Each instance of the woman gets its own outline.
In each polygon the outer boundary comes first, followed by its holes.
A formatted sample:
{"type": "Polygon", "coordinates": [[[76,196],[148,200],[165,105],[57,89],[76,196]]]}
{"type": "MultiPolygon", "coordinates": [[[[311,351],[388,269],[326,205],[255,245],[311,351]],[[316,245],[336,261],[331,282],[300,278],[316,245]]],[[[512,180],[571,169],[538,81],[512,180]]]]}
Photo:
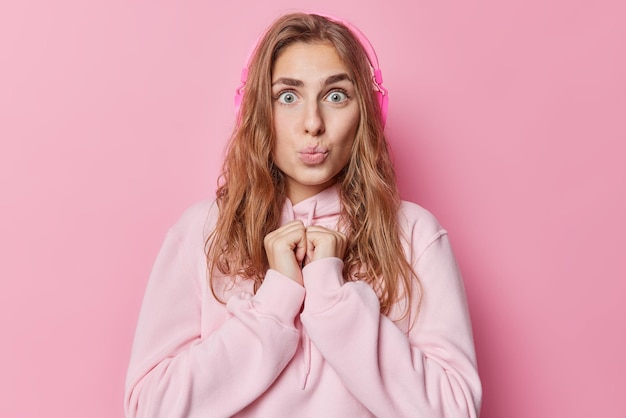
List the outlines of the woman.
{"type": "Polygon", "coordinates": [[[226,155],[222,179],[215,200],[200,203],[189,209],[169,232],[152,272],[140,315],[127,378],[126,415],[130,417],[477,417],[481,393],[463,285],[445,232],[429,212],[414,204],[400,201],[383,130],[386,94],[379,81],[372,82],[372,54],[364,37],[355,28],[335,18],[296,13],[280,17],[261,38],[244,73],[245,86],[238,92],[238,122],[226,155]]]}

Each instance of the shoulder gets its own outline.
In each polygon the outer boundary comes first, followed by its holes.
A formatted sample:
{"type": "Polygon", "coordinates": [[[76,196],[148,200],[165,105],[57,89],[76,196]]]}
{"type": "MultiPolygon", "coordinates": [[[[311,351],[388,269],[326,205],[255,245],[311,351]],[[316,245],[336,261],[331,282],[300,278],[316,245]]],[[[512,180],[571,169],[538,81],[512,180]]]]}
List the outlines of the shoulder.
{"type": "Polygon", "coordinates": [[[415,203],[407,201],[402,201],[399,208],[398,215],[398,226],[404,238],[413,250],[413,254],[420,254],[429,246],[443,236],[447,235],[447,231],[443,228],[436,217],[427,209],[415,203]]]}
{"type": "Polygon", "coordinates": [[[445,232],[436,217],[427,209],[415,203],[407,201],[402,201],[398,213],[399,222],[401,226],[419,229],[421,232],[435,234],[441,231],[445,232]]]}
{"type": "Polygon", "coordinates": [[[204,243],[209,235],[214,229],[218,214],[218,208],[214,198],[208,198],[196,202],[185,209],[171,228],[170,232],[175,234],[181,241],[193,244],[200,242],[204,243]]]}

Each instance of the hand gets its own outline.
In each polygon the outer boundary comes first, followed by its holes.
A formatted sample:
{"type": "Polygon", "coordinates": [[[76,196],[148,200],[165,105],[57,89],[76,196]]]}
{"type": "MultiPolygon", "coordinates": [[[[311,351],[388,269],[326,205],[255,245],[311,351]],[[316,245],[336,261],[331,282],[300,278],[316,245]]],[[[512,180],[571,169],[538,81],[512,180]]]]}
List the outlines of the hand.
{"type": "Polygon", "coordinates": [[[303,285],[302,273],[301,268],[307,250],[306,231],[304,224],[300,221],[293,221],[268,234],[264,239],[264,246],[268,259],[269,267],[292,279],[301,285],[303,285]]]}
{"type": "Polygon", "coordinates": [[[306,255],[304,264],[324,258],[333,257],[343,258],[347,244],[345,235],[337,231],[318,226],[311,226],[306,229],[306,255]]]}

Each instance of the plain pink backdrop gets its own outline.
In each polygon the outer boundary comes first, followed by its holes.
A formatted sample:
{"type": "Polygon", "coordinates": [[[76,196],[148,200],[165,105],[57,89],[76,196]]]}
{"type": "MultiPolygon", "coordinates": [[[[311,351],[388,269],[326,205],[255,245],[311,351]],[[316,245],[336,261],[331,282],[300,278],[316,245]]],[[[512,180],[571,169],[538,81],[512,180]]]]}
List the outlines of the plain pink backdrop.
{"type": "MultiPolygon", "coordinates": [[[[391,99],[387,131],[394,150],[403,196],[430,209],[448,229],[465,278],[484,388],[483,418],[625,417],[626,289],[626,76],[624,6],[620,1],[407,1],[321,0],[314,9],[348,18],[365,32],[376,47],[391,99]]],[[[189,204],[213,194],[224,144],[234,123],[232,99],[244,58],[257,34],[281,12],[313,4],[307,1],[281,0],[267,4],[249,0],[222,3],[219,7],[200,1],[27,1],[0,4],[0,255],[0,331],[0,417],[121,418],[124,377],[136,320],[148,274],[166,230],[189,204]]]]}

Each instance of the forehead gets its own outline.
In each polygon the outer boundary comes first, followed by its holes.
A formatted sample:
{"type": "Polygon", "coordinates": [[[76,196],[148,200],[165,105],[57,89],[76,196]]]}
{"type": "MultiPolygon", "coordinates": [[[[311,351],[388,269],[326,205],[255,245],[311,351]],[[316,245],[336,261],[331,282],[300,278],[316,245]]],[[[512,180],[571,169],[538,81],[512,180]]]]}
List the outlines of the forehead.
{"type": "Polygon", "coordinates": [[[287,76],[295,78],[310,76],[317,74],[322,77],[338,73],[349,73],[347,67],[337,52],[336,48],[331,43],[312,43],[296,42],[286,47],[278,56],[273,66],[272,73],[272,78],[274,79],[287,76]]]}

